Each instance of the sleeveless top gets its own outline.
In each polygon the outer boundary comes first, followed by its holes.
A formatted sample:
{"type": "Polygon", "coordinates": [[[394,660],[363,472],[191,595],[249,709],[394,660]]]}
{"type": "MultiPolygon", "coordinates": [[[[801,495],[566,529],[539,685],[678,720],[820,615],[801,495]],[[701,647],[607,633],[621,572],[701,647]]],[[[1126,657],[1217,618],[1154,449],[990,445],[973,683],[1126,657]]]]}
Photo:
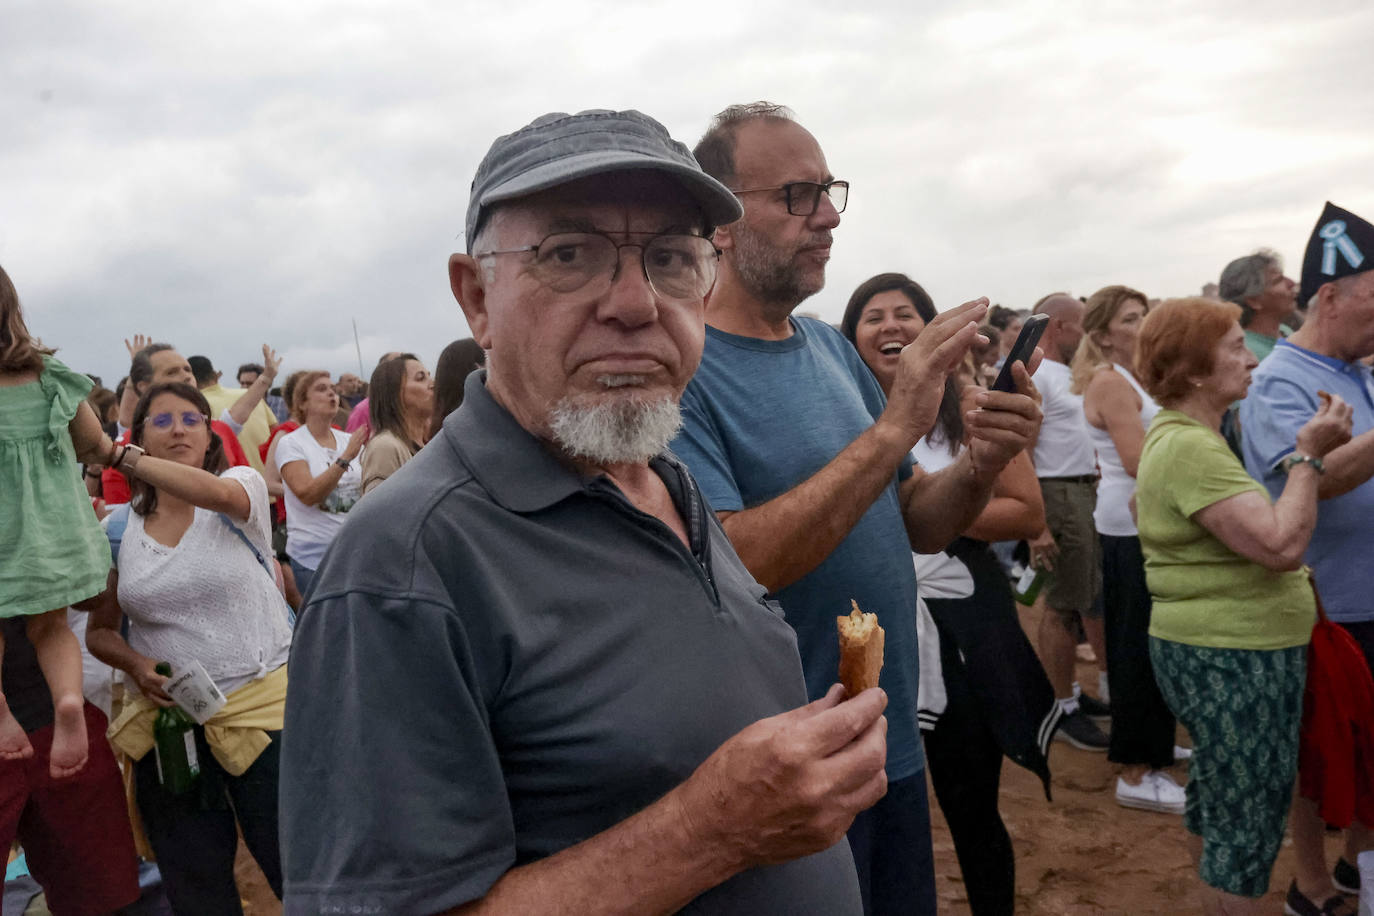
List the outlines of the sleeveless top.
{"type": "MultiPolygon", "coordinates": [[[[1136,536],[1138,532],[1129,510],[1128,502],[1135,491],[1136,481],[1125,470],[1116,447],[1108,432],[1087,423],[1088,432],[1097,453],[1101,476],[1097,492],[1097,501],[1094,517],[1095,526],[1099,534],[1119,537],[1136,536]]],[[[1126,367],[1114,363],[1113,368],[1125,378],[1141,398],[1142,404],[1140,415],[1142,431],[1146,429],[1160,408],[1126,367]]]]}

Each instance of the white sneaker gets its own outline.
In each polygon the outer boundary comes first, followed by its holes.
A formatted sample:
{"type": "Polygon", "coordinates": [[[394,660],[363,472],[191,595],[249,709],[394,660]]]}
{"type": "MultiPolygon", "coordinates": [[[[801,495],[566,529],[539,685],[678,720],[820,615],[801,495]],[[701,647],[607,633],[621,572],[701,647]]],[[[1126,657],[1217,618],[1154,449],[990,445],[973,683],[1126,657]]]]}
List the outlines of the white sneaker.
{"type": "Polygon", "coordinates": [[[1131,785],[1119,776],[1116,788],[1116,802],[1124,807],[1168,813],[1183,814],[1186,806],[1185,790],[1176,783],[1166,774],[1160,771],[1148,771],[1138,785],[1131,785]]]}

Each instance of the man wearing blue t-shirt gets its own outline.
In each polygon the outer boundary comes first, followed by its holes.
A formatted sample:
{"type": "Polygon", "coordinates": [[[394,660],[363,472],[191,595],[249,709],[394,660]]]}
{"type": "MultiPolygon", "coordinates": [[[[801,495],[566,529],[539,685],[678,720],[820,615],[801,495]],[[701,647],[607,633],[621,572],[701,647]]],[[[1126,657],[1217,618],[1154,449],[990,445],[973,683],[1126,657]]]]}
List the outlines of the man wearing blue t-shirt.
{"type": "Polygon", "coordinates": [[[945,380],[974,342],[988,303],[983,298],[938,316],[906,350],[889,401],[848,342],[824,322],[791,315],[798,304],[822,288],[834,228],[847,198],[848,183],[835,180],[815,139],[781,107],[758,102],[722,111],[694,151],[704,170],[733,190],[744,205],[744,217],[713,237],[722,254],[718,281],[706,308],[707,338],[702,363],[682,399],[684,429],[671,447],[691,468],[746,567],[778,599],[796,631],[809,693],[822,696],[839,668],[835,618],[848,612],[851,598],[878,615],[887,637],[881,685],[888,694],[888,795],[856,820],[849,833],[867,913],[935,912],[924,764],[917,721],[916,583],[910,550],[938,551],[962,532],[985,504],[994,478],[1009,460],[1033,441],[1041,419],[1024,366],[1016,372],[1020,394],[984,393],[967,422],[973,441],[951,468],[930,476],[913,466],[908,453],[934,422],[945,380]]]}
{"type": "MultiPolygon", "coordinates": [[[[1374,529],[1374,375],[1363,360],[1374,354],[1374,224],[1328,203],[1308,242],[1302,275],[1301,301],[1308,303],[1308,316],[1300,329],[1278,343],[1255,371],[1252,387],[1240,406],[1245,467],[1277,499],[1285,485],[1288,472],[1296,463],[1312,462],[1320,472],[1318,517],[1304,560],[1311,567],[1328,617],[1351,633],[1374,666],[1374,565],[1368,561],[1368,540],[1374,529]],[[1295,451],[1297,431],[1318,409],[1320,391],[1339,396],[1353,409],[1353,436],[1349,442],[1318,460],[1295,451]]],[[[1360,876],[1354,863],[1359,853],[1374,846],[1372,826],[1355,822],[1347,833],[1344,851],[1332,874],[1326,870],[1323,821],[1313,801],[1296,798],[1290,815],[1295,851],[1295,879],[1288,896],[1290,911],[1301,912],[1306,904],[1314,912],[1337,892],[1358,893],[1360,876]]]]}

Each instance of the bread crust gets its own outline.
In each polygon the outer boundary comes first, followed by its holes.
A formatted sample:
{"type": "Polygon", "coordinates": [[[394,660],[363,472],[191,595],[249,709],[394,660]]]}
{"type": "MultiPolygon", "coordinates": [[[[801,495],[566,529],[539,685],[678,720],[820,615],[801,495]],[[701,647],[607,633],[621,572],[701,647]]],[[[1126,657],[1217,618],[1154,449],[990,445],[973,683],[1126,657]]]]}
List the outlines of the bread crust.
{"type": "Polygon", "coordinates": [[[867,688],[878,686],[883,660],[885,632],[878,624],[876,614],[862,612],[855,601],[851,600],[852,610],[848,616],[836,617],[840,652],[839,676],[848,696],[852,698],[867,688]]]}

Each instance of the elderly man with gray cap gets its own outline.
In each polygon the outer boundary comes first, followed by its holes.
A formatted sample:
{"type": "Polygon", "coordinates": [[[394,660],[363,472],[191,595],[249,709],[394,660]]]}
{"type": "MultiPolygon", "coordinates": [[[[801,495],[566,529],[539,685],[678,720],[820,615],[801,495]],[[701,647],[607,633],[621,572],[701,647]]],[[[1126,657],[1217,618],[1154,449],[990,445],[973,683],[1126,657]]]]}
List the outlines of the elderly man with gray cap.
{"type": "Polygon", "coordinates": [[[678,427],[678,399],[701,358],[705,303],[717,274],[712,228],[739,218],[741,206],[658,123],[636,111],[546,115],[495,142],[476,172],[467,215],[467,253],[450,257],[451,287],[488,359],[438,436],[355,512],[327,555],[295,632],[283,751],[282,810],[286,913],[312,913],[860,913],[860,895],[844,830],[885,792],[885,694],[875,687],[841,703],[842,687],[809,705],[794,633],[739,560],[688,471],[665,447],[678,427]]]}

